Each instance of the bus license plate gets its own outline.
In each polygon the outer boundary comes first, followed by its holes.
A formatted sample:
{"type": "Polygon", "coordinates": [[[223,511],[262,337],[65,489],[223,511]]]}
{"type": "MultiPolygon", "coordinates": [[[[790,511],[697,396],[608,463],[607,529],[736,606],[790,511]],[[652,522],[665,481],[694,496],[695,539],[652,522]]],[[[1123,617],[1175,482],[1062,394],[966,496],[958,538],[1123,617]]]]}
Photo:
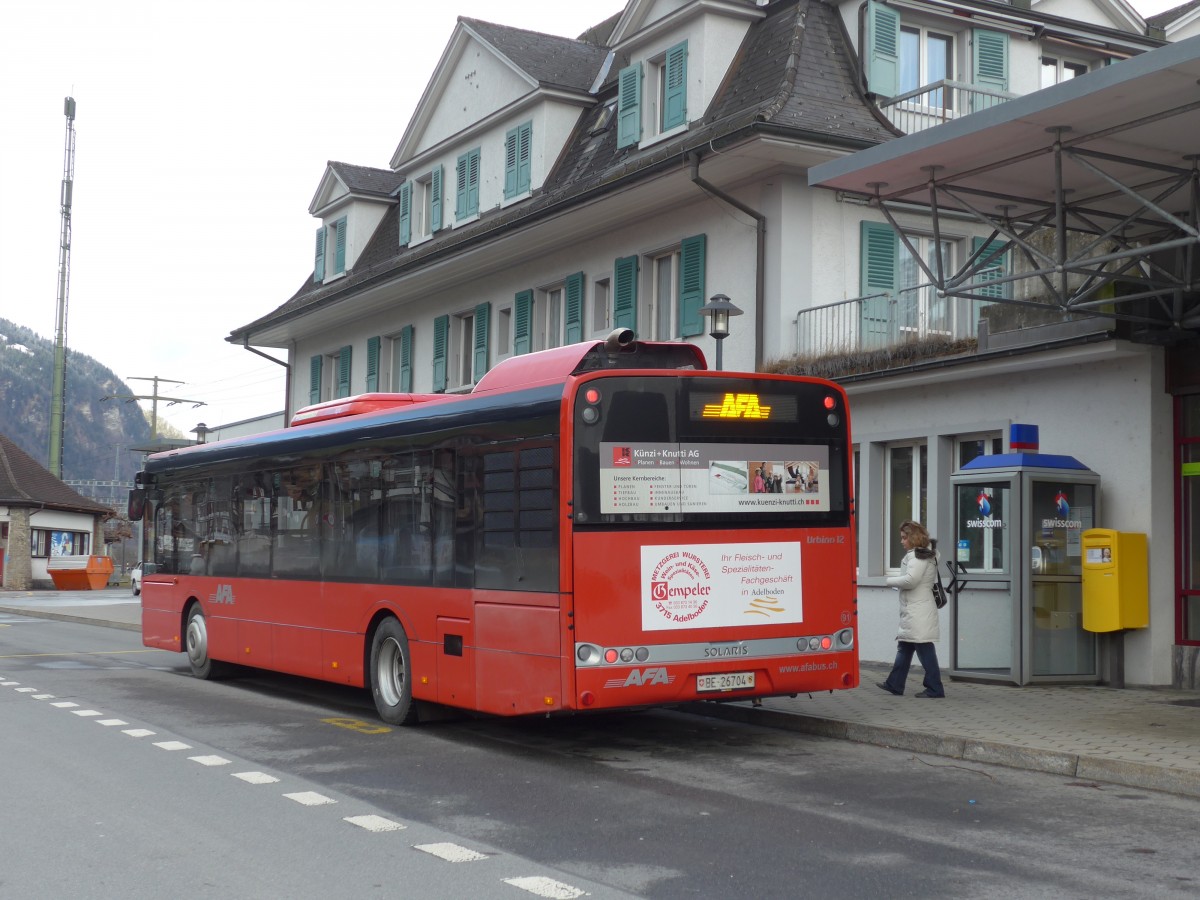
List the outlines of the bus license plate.
{"type": "Polygon", "coordinates": [[[755,674],[751,672],[738,673],[708,674],[697,676],[697,692],[706,692],[751,689],[755,687],[755,674]]]}

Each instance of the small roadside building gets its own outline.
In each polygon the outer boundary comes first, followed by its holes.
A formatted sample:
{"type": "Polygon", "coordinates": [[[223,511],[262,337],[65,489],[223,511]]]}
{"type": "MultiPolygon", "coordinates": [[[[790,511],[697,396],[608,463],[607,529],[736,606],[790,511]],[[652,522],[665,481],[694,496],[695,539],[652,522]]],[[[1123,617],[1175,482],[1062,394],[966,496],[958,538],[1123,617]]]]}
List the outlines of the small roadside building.
{"type": "Polygon", "coordinates": [[[84,497],[53,475],[6,436],[0,433],[0,587],[7,590],[24,590],[53,586],[47,568],[52,557],[92,555],[103,548],[103,522],[114,513],[110,508],[84,497]]]}

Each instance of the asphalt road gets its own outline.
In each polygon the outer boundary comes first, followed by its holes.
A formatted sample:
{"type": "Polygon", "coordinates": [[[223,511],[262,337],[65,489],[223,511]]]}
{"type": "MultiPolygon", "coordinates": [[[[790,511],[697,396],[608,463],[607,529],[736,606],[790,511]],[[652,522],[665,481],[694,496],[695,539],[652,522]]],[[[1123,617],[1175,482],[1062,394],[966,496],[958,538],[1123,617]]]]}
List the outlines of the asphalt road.
{"type": "Polygon", "coordinates": [[[321,898],[350,895],[418,897],[872,897],[1155,897],[1200,895],[1200,864],[1195,837],[1200,801],[878,748],[667,711],[561,719],[498,720],[461,716],[404,730],[381,725],[364,692],[257,672],[216,684],[192,679],[181,656],[140,647],[138,634],[77,624],[0,615],[0,833],[5,841],[0,896],[161,897],[166,889],[194,896],[321,898]]]}

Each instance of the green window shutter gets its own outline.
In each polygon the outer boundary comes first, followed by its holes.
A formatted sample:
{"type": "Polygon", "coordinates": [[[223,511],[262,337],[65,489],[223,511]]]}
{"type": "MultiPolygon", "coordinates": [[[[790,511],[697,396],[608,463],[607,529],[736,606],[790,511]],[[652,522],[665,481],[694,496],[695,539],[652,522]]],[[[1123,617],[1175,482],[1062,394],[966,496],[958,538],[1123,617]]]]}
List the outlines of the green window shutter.
{"type": "Polygon", "coordinates": [[[533,290],[526,290],[516,294],[514,304],[513,341],[513,351],[515,355],[527,353],[532,349],[532,320],[533,290]]]}
{"type": "Polygon", "coordinates": [[[488,370],[488,356],[490,332],[490,303],[480,303],[475,309],[474,319],[473,352],[474,350],[473,369],[474,381],[478,382],[488,370]]]}
{"type": "Polygon", "coordinates": [[[564,318],[565,330],[565,341],[569,344],[583,341],[583,302],[584,276],[581,271],[568,277],[565,283],[565,314],[564,318]]]}
{"type": "Polygon", "coordinates": [[[351,367],[352,347],[348,345],[341,348],[338,358],[338,379],[336,396],[339,398],[351,396],[351,367]]]}
{"type": "Polygon", "coordinates": [[[637,144],[641,139],[642,132],[640,107],[642,88],[642,68],[640,63],[621,69],[618,78],[618,135],[617,144],[618,148],[637,144]]]}
{"type": "Polygon", "coordinates": [[[320,402],[322,376],[323,358],[320,354],[310,357],[310,383],[309,404],[315,404],[320,402]]]}
{"type": "Polygon", "coordinates": [[[882,97],[894,97],[899,91],[900,16],[896,11],[875,0],[867,2],[867,47],[864,56],[868,91],[882,97]]]}
{"type": "Polygon", "coordinates": [[[323,227],[319,227],[316,233],[315,263],[313,280],[317,283],[323,281],[325,274],[325,261],[326,229],[323,227]]]}
{"type": "Polygon", "coordinates": [[[518,193],[524,193],[531,190],[532,138],[532,122],[520,126],[518,136],[518,193]]]}
{"type": "Polygon", "coordinates": [[[700,309],[705,303],[706,236],[702,234],[683,239],[681,246],[678,308],[680,334],[685,337],[699,335],[704,332],[704,324],[700,309]]]}
{"type": "Polygon", "coordinates": [[[336,233],[336,243],[334,273],[339,274],[345,272],[346,268],[347,221],[347,217],[343,217],[335,223],[336,233]]]}
{"type": "Polygon", "coordinates": [[[973,29],[973,83],[979,86],[1001,91],[1008,91],[1008,59],[1009,55],[1008,46],[1009,39],[1007,34],[983,29],[973,29]]]}
{"type": "Polygon", "coordinates": [[[402,328],[399,338],[400,342],[399,380],[398,389],[402,392],[412,392],[412,358],[413,326],[409,325],[402,328]]]}
{"type": "MultiPolygon", "coordinates": [[[[989,257],[1004,247],[1005,241],[1001,240],[992,241],[981,251],[984,242],[983,238],[975,237],[972,240],[972,253],[977,265],[982,265],[982,269],[973,279],[975,283],[990,281],[1007,275],[1007,252],[988,261],[989,257]]],[[[974,292],[979,295],[997,300],[1007,299],[1007,283],[976,288],[974,292]]]]}
{"type": "Polygon", "coordinates": [[[507,132],[505,140],[505,171],[504,194],[505,199],[509,199],[517,194],[517,175],[518,129],[514,128],[507,132]]]}
{"type": "Polygon", "coordinates": [[[637,322],[637,290],[638,256],[632,256],[616,259],[614,267],[614,283],[613,318],[614,328],[628,328],[636,332],[637,322]]]}
{"type": "Polygon", "coordinates": [[[480,152],[477,148],[462,155],[458,158],[456,169],[456,218],[464,219],[478,212],[479,193],[479,168],[480,152]]]}
{"type": "Polygon", "coordinates": [[[479,209],[480,158],[480,150],[476,148],[468,154],[467,203],[467,215],[477,214],[479,209]]]}
{"type": "Polygon", "coordinates": [[[411,208],[412,186],[411,182],[406,182],[400,187],[399,200],[399,242],[402,247],[408,245],[411,239],[411,208]]]}
{"type": "Polygon", "coordinates": [[[440,165],[432,170],[430,178],[431,205],[430,228],[431,234],[442,229],[442,195],[443,167],[440,165]]]}
{"type": "Polygon", "coordinates": [[[378,376],[381,340],[380,336],[375,336],[368,339],[367,344],[367,363],[366,392],[374,392],[378,390],[379,384],[378,376]]]}
{"type": "Polygon", "coordinates": [[[863,347],[886,345],[890,334],[891,302],[897,290],[898,274],[899,238],[895,231],[885,223],[862,221],[861,226],[860,262],[860,296],[865,297],[882,293],[887,295],[863,300],[860,309],[860,340],[863,347]]]}
{"type": "Polygon", "coordinates": [[[433,360],[433,392],[445,392],[447,385],[447,362],[449,327],[449,315],[438,316],[434,321],[433,360]]]}
{"type": "Polygon", "coordinates": [[[685,41],[672,47],[667,51],[664,64],[664,93],[662,129],[667,130],[687,123],[686,96],[687,42],[685,41]]]}

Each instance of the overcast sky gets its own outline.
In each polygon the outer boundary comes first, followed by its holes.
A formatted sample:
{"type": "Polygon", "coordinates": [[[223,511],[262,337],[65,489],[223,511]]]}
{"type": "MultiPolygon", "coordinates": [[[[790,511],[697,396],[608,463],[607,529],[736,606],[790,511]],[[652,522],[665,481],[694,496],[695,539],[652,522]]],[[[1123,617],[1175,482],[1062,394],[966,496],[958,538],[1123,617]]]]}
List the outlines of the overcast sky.
{"type": "MultiPolygon", "coordinates": [[[[54,339],[65,128],[63,97],[76,98],[76,158],[67,345],[106,364],[137,393],[150,393],[152,375],[182,383],[161,385],[159,394],[207,403],[159,408],[185,434],[202,421],[213,426],[283,409],[283,368],[224,340],[232,330],[271,311],[289,298],[311,272],[315,221],[306,211],[329,159],[385,169],[460,15],[564,36],[576,36],[624,7],[621,0],[211,0],[203,4],[126,0],[27,0],[6,11],[0,44],[0,316],[54,339]]],[[[1146,16],[1179,4],[1178,0],[1137,0],[1134,7],[1146,16]]]]}

